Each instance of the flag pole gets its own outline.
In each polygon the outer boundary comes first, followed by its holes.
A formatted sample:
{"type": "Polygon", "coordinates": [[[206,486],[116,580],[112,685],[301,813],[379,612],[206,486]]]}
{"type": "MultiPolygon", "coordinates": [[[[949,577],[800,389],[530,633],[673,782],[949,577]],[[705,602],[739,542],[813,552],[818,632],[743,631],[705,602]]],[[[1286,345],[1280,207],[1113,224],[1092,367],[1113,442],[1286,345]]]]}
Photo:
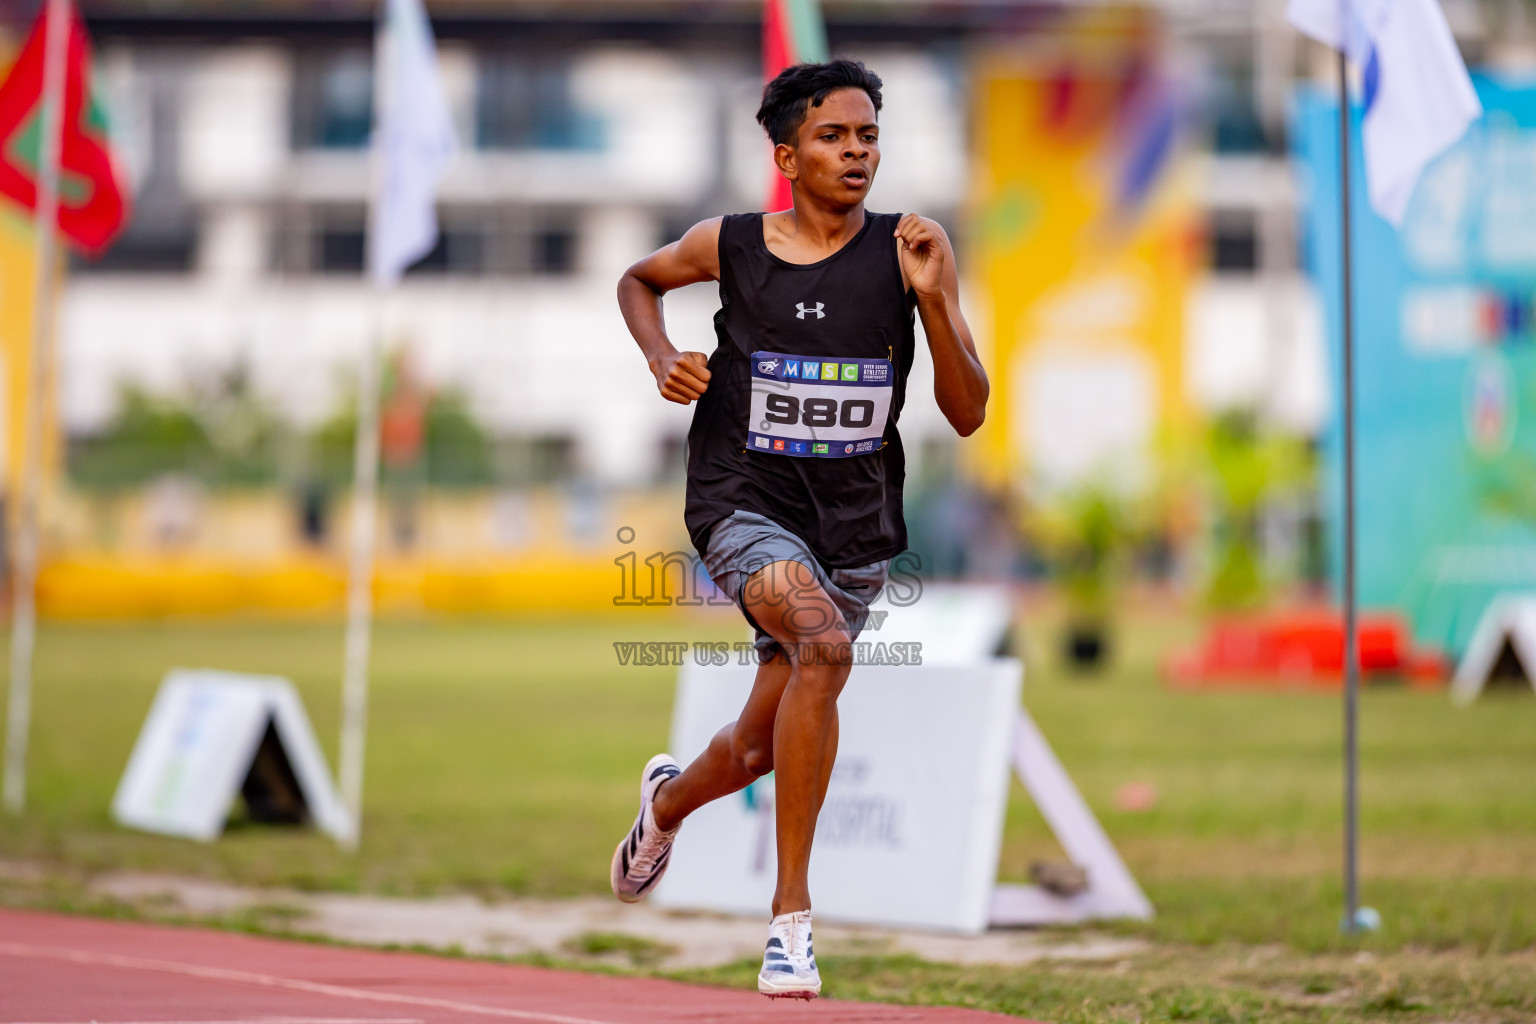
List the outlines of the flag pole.
{"type": "Polygon", "coordinates": [[[1344,783],[1344,878],[1345,914],[1342,929],[1350,934],[1359,930],[1358,853],[1358,707],[1359,671],[1357,641],[1357,602],[1355,568],[1355,512],[1354,391],[1352,257],[1349,149],[1350,120],[1346,55],[1341,48],[1337,53],[1340,172],[1342,272],[1343,504],[1343,573],[1345,690],[1344,725],[1345,778],[1344,783]]]}
{"type": "Polygon", "coordinates": [[[380,350],[384,326],[383,295],[379,292],[372,303],[374,312],[360,361],[358,384],[356,436],[354,446],[354,485],[347,598],[347,623],[344,670],[342,727],[339,752],[341,792],[350,817],[350,829],[343,839],[343,846],[355,850],[360,840],[372,616],[372,587],[378,506],[380,350]]]}
{"type": "Polygon", "coordinates": [[[383,0],[374,53],[374,121],[366,271],[375,288],[370,304],[374,315],[359,369],[358,418],[354,454],[354,494],[340,764],[342,794],[350,812],[352,828],[342,845],[355,849],[360,840],[369,653],[372,618],[371,588],[378,507],[381,357],[391,290],[407,267],[427,254],[441,237],[433,202],[442,167],[454,148],[451,113],[437,70],[437,57],[430,22],[420,0],[383,0]]]}
{"type": "Polygon", "coordinates": [[[6,808],[17,815],[25,806],[25,769],[30,717],[32,675],[36,637],[35,587],[39,557],[38,514],[45,409],[52,358],[52,344],[55,326],[56,240],[59,198],[58,186],[68,43],[71,28],[69,0],[46,0],[40,146],[35,222],[34,308],[29,357],[29,385],[27,389],[14,568],[9,692],[3,791],[6,808]]]}
{"type": "MultiPolygon", "coordinates": [[[[380,451],[380,390],[382,335],[385,329],[385,289],[375,271],[379,257],[377,231],[370,220],[365,274],[376,286],[370,297],[370,320],[359,366],[353,477],[354,482],[347,596],[347,613],[339,767],[340,786],[352,825],[341,845],[354,850],[360,844],[372,621],[372,590],[378,514],[378,482],[380,451]]],[[[383,161],[379,145],[388,94],[388,15],[383,16],[375,33],[374,62],[374,126],[370,147],[371,189],[370,211],[377,210],[383,188],[383,161]]]]}

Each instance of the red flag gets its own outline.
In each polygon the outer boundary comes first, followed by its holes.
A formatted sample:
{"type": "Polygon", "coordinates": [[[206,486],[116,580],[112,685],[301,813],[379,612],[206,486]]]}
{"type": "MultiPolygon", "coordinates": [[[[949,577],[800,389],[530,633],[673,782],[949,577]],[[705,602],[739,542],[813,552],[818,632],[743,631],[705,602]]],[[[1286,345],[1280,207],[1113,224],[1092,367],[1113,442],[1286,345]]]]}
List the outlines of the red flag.
{"type": "Polygon", "coordinates": [[[788,17],[783,5],[783,0],[765,0],[763,27],[763,71],[765,83],[772,80],[778,73],[795,62],[795,48],[788,17]]]}
{"type": "MultiPolygon", "coordinates": [[[[61,233],[84,251],[95,254],[105,249],[123,228],[128,220],[128,203],[117,174],[101,108],[95,103],[90,86],[91,55],[88,36],[76,9],[71,2],[61,141],[58,226],[61,233]]],[[[48,4],[44,3],[26,42],[0,88],[0,192],[31,211],[36,209],[46,25],[48,4]]]]}
{"type": "MultiPolygon", "coordinates": [[[[764,0],[763,27],[763,74],[765,84],[777,76],[783,69],[801,61],[827,61],[825,32],[817,0],[764,0]]],[[[791,185],[775,168],[766,209],[770,211],[786,210],[792,206],[791,185]]]]}

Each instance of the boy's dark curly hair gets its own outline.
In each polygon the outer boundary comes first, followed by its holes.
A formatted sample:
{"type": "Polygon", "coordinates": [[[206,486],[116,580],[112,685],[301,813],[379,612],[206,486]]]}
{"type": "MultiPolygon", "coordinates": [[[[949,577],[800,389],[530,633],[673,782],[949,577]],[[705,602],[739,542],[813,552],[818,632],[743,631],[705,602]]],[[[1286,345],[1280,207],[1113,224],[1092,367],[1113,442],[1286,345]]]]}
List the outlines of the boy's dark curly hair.
{"type": "Polygon", "coordinates": [[[882,79],[857,60],[837,59],[824,63],[801,63],[786,68],[765,86],[756,118],[774,144],[792,144],[811,106],[819,107],[831,92],[844,88],[860,88],[868,94],[878,115],[882,105],[882,79]]]}

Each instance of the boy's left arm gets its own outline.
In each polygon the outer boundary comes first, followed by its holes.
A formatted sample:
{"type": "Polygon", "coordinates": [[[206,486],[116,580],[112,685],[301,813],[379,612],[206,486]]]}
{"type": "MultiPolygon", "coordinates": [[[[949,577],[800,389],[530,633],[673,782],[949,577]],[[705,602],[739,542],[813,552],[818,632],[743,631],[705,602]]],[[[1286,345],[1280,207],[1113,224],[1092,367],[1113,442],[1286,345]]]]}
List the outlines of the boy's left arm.
{"type": "Polygon", "coordinates": [[[958,276],[952,246],[941,224],[914,214],[906,214],[897,225],[898,254],[906,285],[916,293],[918,310],[929,344],[935,372],[934,395],[943,414],[960,436],[969,436],[982,425],[990,389],[988,379],[977,355],[972,336],[960,308],[958,276]]]}

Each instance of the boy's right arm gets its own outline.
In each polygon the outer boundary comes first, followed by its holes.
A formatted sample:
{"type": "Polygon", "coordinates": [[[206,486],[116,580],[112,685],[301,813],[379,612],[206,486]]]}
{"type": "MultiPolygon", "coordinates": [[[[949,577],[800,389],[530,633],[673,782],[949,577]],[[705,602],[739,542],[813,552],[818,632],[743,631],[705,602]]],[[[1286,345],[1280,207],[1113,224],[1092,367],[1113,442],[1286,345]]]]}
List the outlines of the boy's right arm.
{"type": "Polygon", "coordinates": [[[707,388],[710,375],[705,354],[698,352],[678,352],[666,336],[661,297],[668,291],[691,284],[720,279],[718,248],[721,218],[696,223],[681,239],[660,249],[630,267],[618,284],[618,302],[628,327],[646,358],[662,397],[685,406],[700,397],[707,388]]]}

